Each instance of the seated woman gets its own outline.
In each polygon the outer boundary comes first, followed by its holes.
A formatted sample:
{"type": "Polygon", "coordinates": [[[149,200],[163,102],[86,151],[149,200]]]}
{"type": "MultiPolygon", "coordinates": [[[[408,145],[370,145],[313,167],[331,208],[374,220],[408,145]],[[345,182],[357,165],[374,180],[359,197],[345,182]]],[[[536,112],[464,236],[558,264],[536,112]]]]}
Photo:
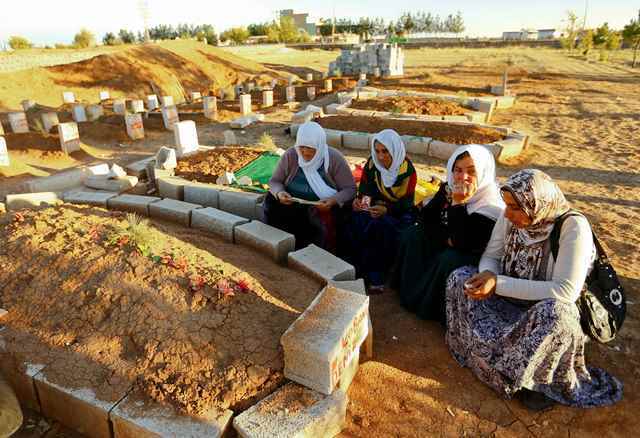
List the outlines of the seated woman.
{"type": "Polygon", "coordinates": [[[489,240],[494,224],[504,207],[495,178],[495,164],[493,156],[483,145],[467,145],[459,148],[453,153],[447,164],[447,183],[443,183],[440,189],[427,205],[423,207],[419,218],[420,223],[409,228],[401,237],[400,248],[398,252],[393,285],[398,292],[401,303],[406,309],[425,319],[437,320],[444,323],[445,293],[446,279],[452,271],[462,266],[477,264],[489,240]]]}
{"type": "Polygon", "coordinates": [[[357,197],[352,204],[353,211],[349,225],[346,230],[347,248],[346,259],[355,266],[357,275],[365,279],[369,294],[383,293],[385,281],[384,273],[392,265],[399,232],[414,223],[415,217],[413,210],[415,189],[417,180],[416,172],[411,162],[406,156],[405,147],[399,135],[391,129],[386,129],[374,136],[370,157],[364,166],[357,197]]]}
{"type": "Polygon", "coordinates": [[[314,122],[306,122],[299,127],[295,147],[286,151],[281,158],[269,182],[270,191],[265,201],[265,216],[268,224],[293,234],[296,239],[296,250],[313,243],[333,253],[336,249],[336,233],[340,206],[351,202],[356,192],[356,185],[348,164],[341,153],[327,145],[325,132],[321,126],[314,122]],[[297,202],[292,197],[308,201],[317,201],[317,205],[310,205],[297,202]]]}
{"type": "Polygon", "coordinates": [[[583,216],[573,216],[566,219],[560,230],[558,260],[554,260],[549,241],[556,219],[569,210],[569,205],[559,188],[545,173],[537,170],[523,170],[513,175],[501,189],[507,209],[497,222],[490,241],[481,259],[478,274],[476,268],[464,267],[457,270],[448,279],[446,301],[448,323],[446,341],[453,356],[462,365],[470,368],[479,379],[508,399],[516,393],[526,406],[535,410],[545,409],[554,401],[573,406],[584,407],[612,404],[622,397],[622,383],[601,369],[587,368],[584,355],[586,337],[581,328],[579,311],[576,304],[595,256],[595,248],[589,223],[583,216]]]}

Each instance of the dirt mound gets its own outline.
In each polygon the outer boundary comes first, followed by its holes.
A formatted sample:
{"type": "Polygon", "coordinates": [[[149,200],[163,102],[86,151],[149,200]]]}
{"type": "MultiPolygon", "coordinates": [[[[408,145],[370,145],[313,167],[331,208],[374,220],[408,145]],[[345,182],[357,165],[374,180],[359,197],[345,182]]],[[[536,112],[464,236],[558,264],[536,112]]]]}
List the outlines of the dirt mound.
{"type": "Polygon", "coordinates": [[[323,128],[359,132],[376,133],[384,129],[393,129],[401,135],[411,135],[428,137],[445,142],[456,144],[489,144],[505,138],[503,134],[498,130],[470,125],[466,125],[438,122],[428,122],[411,120],[391,119],[385,119],[377,117],[349,116],[333,116],[315,119],[323,128]]]}
{"type": "Polygon", "coordinates": [[[235,172],[260,156],[263,150],[235,147],[219,147],[214,150],[199,153],[180,160],[175,171],[176,175],[181,176],[187,179],[207,183],[215,183],[218,177],[226,172],[235,172]]]}
{"type": "Polygon", "coordinates": [[[7,145],[7,149],[10,151],[25,151],[32,150],[43,151],[47,153],[62,153],[58,134],[46,134],[38,132],[29,132],[27,133],[6,133],[5,138],[7,145]]]}
{"type": "Polygon", "coordinates": [[[131,385],[153,400],[172,404],[183,412],[198,413],[210,407],[243,409],[255,401],[254,396],[270,392],[283,383],[283,358],[279,343],[280,336],[313,299],[320,287],[319,283],[283,267],[250,249],[224,242],[197,231],[160,223],[134,226],[122,214],[92,207],[63,206],[39,211],[25,211],[0,217],[0,285],[0,306],[9,310],[3,335],[11,354],[0,354],[0,362],[27,359],[32,363],[51,363],[44,372],[48,380],[69,388],[91,387],[100,400],[116,401],[131,385]]]}
{"type": "Polygon", "coordinates": [[[383,111],[426,115],[463,115],[470,110],[457,103],[441,99],[437,99],[414,97],[390,97],[382,99],[353,100],[350,108],[377,111],[383,111]]]}
{"type": "Polygon", "coordinates": [[[147,94],[171,95],[180,103],[190,91],[215,90],[248,80],[252,80],[258,83],[267,83],[273,78],[279,78],[280,74],[255,62],[244,59],[216,48],[193,41],[169,41],[158,44],[123,46],[122,50],[101,54],[92,58],[69,64],[23,70],[0,74],[0,83],[12,84],[11,87],[0,88],[0,110],[19,109],[21,100],[29,98],[41,104],[57,107],[62,104],[62,91],[73,91],[78,101],[97,102],[100,90],[109,90],[112,98],[131,97],[144,98],[147,94]]]}

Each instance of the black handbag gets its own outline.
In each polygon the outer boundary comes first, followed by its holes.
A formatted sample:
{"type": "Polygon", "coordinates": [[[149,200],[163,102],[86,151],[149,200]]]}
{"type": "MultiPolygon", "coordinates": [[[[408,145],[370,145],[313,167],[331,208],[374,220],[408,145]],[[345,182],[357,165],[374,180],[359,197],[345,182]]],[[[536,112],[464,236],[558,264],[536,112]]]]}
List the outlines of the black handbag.
{"type": "MultiPolygon", "coordinates": [[[[577,302],[580,313],[581,325],[584,332],[593,339],[601,343],[607,343],[614,339],[623,324],[626,314],[626,298],[625,293],[616,273],[596,235],[592,230],[593,238],[597,253],[592,270],[586,279],[581,295],[577,302]]],[[[560,231],[565,220],[572,216],[585,216],[575,211],[570,211],[556,219],[550,238],[551,250],[556,261],[559,249],[560,231]]]]}

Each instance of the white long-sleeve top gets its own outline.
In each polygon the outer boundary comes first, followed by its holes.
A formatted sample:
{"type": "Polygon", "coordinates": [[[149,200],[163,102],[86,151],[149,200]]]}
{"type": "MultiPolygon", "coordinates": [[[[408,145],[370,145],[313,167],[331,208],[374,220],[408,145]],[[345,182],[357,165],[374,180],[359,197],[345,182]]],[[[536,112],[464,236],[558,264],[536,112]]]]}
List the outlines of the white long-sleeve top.
{"type": "Polygon", "coordinates": [[[497,275],[496,294],[503,296],[527,300],[540,300],[552,298],[568,302],[575,302],[579,297],[587,276],[592,267],[596,254],[591,228],[586,218],[579,216],[572,216],[566,219],[562,226],[559,239],[558,262],[554,261],[553,254],[549,255],[546,281],[522,279],[501,275],[502,258],[504,254],[505,238],[512,224],[503,214],[498,218],[489,242],[479,264],[479,271],[489,270],[497,275]]]}

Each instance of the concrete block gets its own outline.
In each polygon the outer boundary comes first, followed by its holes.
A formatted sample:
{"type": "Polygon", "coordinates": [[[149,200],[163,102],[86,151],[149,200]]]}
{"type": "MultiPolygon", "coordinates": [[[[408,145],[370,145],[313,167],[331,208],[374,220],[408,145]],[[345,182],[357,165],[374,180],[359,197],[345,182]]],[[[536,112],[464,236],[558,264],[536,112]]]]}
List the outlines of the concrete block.
{"type": "MultiPolygon", "coordinates": [[[[339,289],[346,290],[365,296],[367,295],[365,283],[363,279],[357,279],[359,280],[347,281],[340,281],[330,280],[327,285],[333,286],[339,289]]],[[[368,322],[368,333],[363,346],[366,359],[371,359],[373,356],[373,328],[370,315],[369,313],[368,322]]],[[[343,380],[350,379],[348,375],[350,371],[348,370],[341,380],[340,388],[344,389],[343,380]]],[[[359,363],[359,356],[357,361],[359,363]]]]}
{"type": "Polygon", "coordinates": [[[264,200],[265,196],[264,194],[260,194],[245,192],[235,192],[223,190],[219,192],[219,209],[248,219],[258,219],[256,216],[256,205],[264,200]]]}
{"type": "Polygon", "coordinates": [[[326,113],[329,114],[338,114],[338,109],[343,108],[343,105],[338,103],[332,103],[334,104],[327,105],[325,108],[326,113]]]}
{"type": "Polygon", "coordinates": [[[169,170],[177,168],[177,162],[176,153],[175,149],[163,146],[157,151],[155,158],[155,166],[159,169],[169,170]]]}
{"type": "Polygon", "coordinates": [[[176,149],[176,154],[178,158],[182,157],[190,153],[197,152],[199,144],[195,122],[191,120],[176,123],[174,126],[174,137],[176,149]]]}
{"type": "Polygon", "coordinates": [[[148,95],[147,98],[147,109],[150,111],[157,109],[160,105],[159,104],[158,98],[155,94],[153,95],[148,95]]]}
{"type": "Polygon", "coordinates": [[[81,104],[77,104],[73,106],[72,111],[73,118],[76,123],[85,122],[87,121],[87,117],[85,109],[85,106],[81,104]]]}
{"type": "Polygon", "coordinates": [[[215,234],[223,237],[227,242],[235,242],[235,230],[237,226],[248,223],[250,220],[245,218],[211,207],[199,209],[192,211],[191,227],[215,234]]]}
{"type": "Polygon", "coordinates": [[[241,438],[261,438],[265,437],[282,438],[300,438],[333,437],[340,433],[344,426],[348,399],[345,392],[341,390],[335,392],[330,396],[322,394],[295,383],[289,383],[277,391],[245,411],[234,419],[233,426],[241,438]]]}
{"type": "Polygon", "coordinates": [[[189,437],[194,438],[219,438],[223,436],[231,423],[233,412],[229,410],[220,411],[212,410],[200,416],[179,415],[171,406],[148,402],[136,394],[132,393],[119,403],[110,413],[110,418],[113,425],[113,438],[189,437]]]}
{"type": "Polygon", "coordinates": [[[75,103],[75,96],[73,92],[64,92],[62,93],[63,97],[63,103],[75,103]]]}
{"type": "Polygon", "coordinates": [[[87,119],[90,121],[94,121],[99,119],[104,113],[103,107],[100,105],[95,104],[93,105],[89,105],[86,109],[87,119]]]}
{"type": "Polygon", "coordinates": [[[186,202],[197,204],[207,207],[219,208],[219,190],[209,184],[199,183],[189,183],[184,185],[183,194],[185,203],[186,202]]]}
{"type": "Polygon", "coordinates": [[[307,247],[288,254],[288,263],[290,267],[300,270],[324,281],[333,280],[355,280],[355,268],[350,264],[319,247],[312,244],[307,247]]]}
{"type": "Polygon", "coordinates": [[[202,96],[200,92],[191,92],[190,95],[190,101],[192,102],[196,102],[202,99],[202,96]]]}
{"type": "Polygon", "coordinates": [[[355,358],[359,357],[359,348],[368,335],[368,315],[369,297],[327,285],[318,295],[310,305],[282,335],[281,341],[284,351],[285,366],[284,371],[285,377],[327,395],[331,394],[338,385],[355,358]]]}
{"type": "Polygon", "coordinates": [[[89,205],[102,207],[106,208],[108,200],[118,195],[113,192],[99,192],[77,191],[70,191],[72,192],[65,193],[63,197],[64,201],[68,203],[89,205]]]}
{"type": "Polygon", "coordinates": [[[143,139],[145,136],[142,115],[138,113],[134,114],[126,114],[125,117],[126,130],[129,137],[134,140],[143,139]]]}
{"type": "Polygon", "coordinates": [[[331,92],[333,89],[332,84],[332,80],[330,79],[325,79],[324,82],[324,90],[327,92],[331,92]]]}
{"type": "Polygon", "coordinates": [[[11,128],[14,133],[25,133],[29,132],[29,128],[27,118],[25,112],[14,112],[8,114],[8,117],[11,128]]]}
{"type": "Polygon", "coordinates": [[[313,74],[311,73],[307,73],[305,77],[306,77],[306,81],[309,82],[309,81],[313,81],[313,74]]]}
{"type": "Polygon", "coordinates": [[[521,154],[524,149],[526,138],[512,136],[504,140],[498,141],[494,143],[501,148],[498,158],[499,161],[515,157],[521,154]]]}
{"type": "Polygon", "coordinates": [[[330,129],[325,129],[325,131],[327,139],[327,144],[332,147],[336,148],[340,148],[343,147],[342,137],[343,131],[330,129]]]}
{"type": "Polygon", "coordinates": [[[75,187],[81,186],[87,177],[93,175],[106,175],[109,171],[109,166],[106,164],[100,164],[98,165],[80,168],[58,173],[47,177],[37,178],[27,183],[27,190],[31,192],[43,192],[48,191],[59,192],[63,192],[75,187]]]}
{"type": "Polygon", "coordinates": [[[235,227],[235,238],[236,242],[255,248],[271,257],[278,262],[282,262],[286,260],[288,253],[294,251],[295,247],[295,237],[291,234],[256,220],[254,220],[249,223],[235,227]]]}
{"type": "Polygon", "coordinates": [[[357,132],[343,132],[342,137],[342,143],[344,148],[359,149],[366,150],[370,150],[370,143],[372,138],[372,134],[357,132]]]}
{"type": "Polygon", "coordinates": [[[66,388],[48,381],[44,373],[38,373],[34,379],[40,401],[42,414],[48,418],[54,419],[66,426],[84,435],[99,438],[111,438],[109,423],[109,412],[115,403],[102,401],[97,399],[93,390],[87,388],[77,389],[66,388]]]}
{"type": "Polygon", "coordinates": [[[59,120],[58,116],[56,112],[48,112],[43,114],[42,113],[41,118],[45,132],[49,133],[53,127],[55,127],[59,124],[59,120]]]}
{"type": "Polygon", "coordinates": [[[314,87],[307,87],[306,92],[307,90],[307,98],[310,100],[314,100],[316,97],[316,88],[314,87]]]}
{"type": "Polygon", "coordinates": [[[342,280],[344,281],[336,280],[329,280],[328,285],[336,287],[336,288],[346,290],[366,296],[366,287],[363,279],[359,279],[355,280],[342,280]]]}
{"type": "Polygon", "coordinates": [[[446,115],[448,116],[443,116],[443,120],[447,121],[458,122],[468,122],[469,120],[467,116],[465,115],[446,115]]]}
{"type": "Polygon", "coordinates": [[[125,168],[127,171],[127,173],[140,178],[146,175],[146,168],[147,164],[156,158],[152,156],[141,160],[136,161],[126,165],[125,168]]]}
{"type": "Polygon", "coordinates": [[[217,116],[217,98],[214,96],[205,96],[203,99],[203,104],[204,116],[209,119],[215,119],[217,116]]]}
{"type": "Polygon", "coordinates": [[[35,100],[30,99],[26,99],[26,100],[21,101],[21,105],[23,109],[25,112],[34,107],[35,107],[36,103],[35,100]]]}
{"type": "Polygon", "coordinates": [[[294,102],[295,100],[295,87],[291,86],[287,86],[285,90],[286,100],[288,102],[294,102]]]}
{"type": "Polygon", "coordinates": [[[483,112],[477,111],[470,111],[465,114],[465,117],[471,122],[479,124],[487,123],[489,120],[487,119],[488,115],[488,114],[483,112]]]}
{"type": "Polygon", "coordinates": [[[69,122],[67,123],[61,123],[57,125],[57,126],[61,148],[64,153],[68,154],[73,152],[80,151],[80,146],[79,133],[77,123],[73,122],[69,122]]]}
{"type": "Polygon", "coordinates": [[[412,154],[423,155],[427,155],[428,151],[429,145],[432,139],[427,137],[414,136],[404,135],[402,139],[405,145],[406,151],[412,154]]]}
{"type": "Polygon", "coordinates": [[[191,212],[202,207],[199,205],[171,199],[163,199],[163,200],[149,204],[150,216],[156,218],[178,223],[188,227],[190,226],[191,216],[191,212]]]}
{"type": "Polygon", "coordinates": [[[124,194],[107,199],[107,207],[110,209],[135,213],[145,216],[150,216],[149,209],[149,205],[162,199],[158,197],[144,196],[125,194],[124,194]]]}
{"type": "Polygon", "coordinates": [[[31,208],[43,206],[50,206],[55,205],[61,202],[61,200],[55,192],[40,192],[38,193],[32,193],[12,194],[6,195],[6,206],[7,210],[17,210],[25,208],[31,208]]]}
{"type": "Polygon", "coordinates": [[[262,93],[262,107],[269,107],[273,106],[273,90],[264,90],[262,93]]]}
{"type": "Polygon", "coordinates": [[[5,139],[3,138],[5,137],[0,136],[0,166],[5,166],[5,167],[10,165],[10,161],[5,139]]]}
{"type": "Polygon", "coordinates": [[[159,193],[161,197],[173,199],[178,200],[184,200],[184,186],[190,184],[190,182],[182,178],[178,177],[161,177],[156,179],[156,183],[159,193]]]}
{"type": "Polygon", "coordinates": [[[163,122],[166,130],[172,131],[175,124],[179,123],[179,118],[177,108],[176,106],[163,106],[162,111],[163,122]]]}
{"type": "Polygon", "coordinates": [[[144,101],[140,99],[135,99],[130,101],[131,111],[134,113],[141,113],[145,112],[144,101]]]}
{"type": "Polygon", "coordinates": [[[174,100],[172,96],[162,96],[161,100],[163,108],[164,107],[170,107],[175,105],[174,102],[174,100]]]}
{"type": "Polygon", "coordinates": [[[134,176],[127,176],[122,178],[110,179],[103,176],[90,176],[85,179],[84,184],[88,187],[99,190],[119,193],[133,188],[138,183],[138,178],[134,176]]]}
{"type": "Polygon", "coordinates": [[[252,113],[251,100],[251,95],[249,94],[243,94],[239,96],[240,113],[243,115],[247,115],[252,113]]]}
{"type": "Polygon", "coordinates": [[[100,101],[104,101],[110,99],[110,95],[109,91],[100,91],[99,95],[99,99],[100,101]]]}
{"type": "Polygon", "coordinates": [[[437,140],[432,140],[429,146],[428,154],[429,156],[444,160],[448,160],[453,153],[460,145],[448,143],[437,140]]]}
{"type": "Polygon", "coordinates": [[[506,109],[510,108],[514,106],[516,100],[516,96],[500,96],[496,98],[496,109],[506,109]]]}
{"type": "Polygon", "coordinates": [[[126,100],[124,99],[115,99],[113,102],[113,112],[120,115],[125,115],[126,113],[126,100]]]}

